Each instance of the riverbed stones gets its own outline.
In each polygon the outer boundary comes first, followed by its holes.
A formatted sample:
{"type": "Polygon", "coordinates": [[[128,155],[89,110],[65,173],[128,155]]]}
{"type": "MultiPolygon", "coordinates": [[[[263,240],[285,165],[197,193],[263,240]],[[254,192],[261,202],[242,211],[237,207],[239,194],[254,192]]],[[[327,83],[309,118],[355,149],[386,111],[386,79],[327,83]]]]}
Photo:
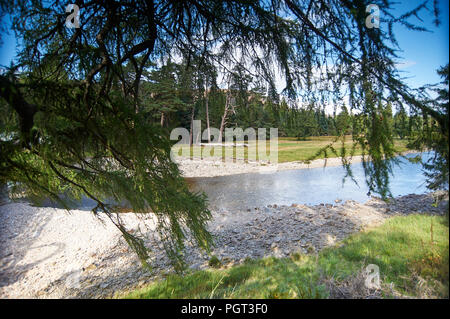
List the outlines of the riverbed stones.
{"type": "MultiPolygon", "coordinates": [[[[141,229],[147,238],[146,243],[152,250],[149,261],[153,272],[144,271],[137,257],[129,248],[117,229],[108,223],[102,224],[89,211],[73,210],[70,215],[62,209],[33,207],[25,203],[8,203],[0,207],[0,298],[88,298],[111,297],[115,292],[135,287],[141,282],[149,282],[173,271],[163,248],[154,231],[154,223],[140,225],[143,221],[132,214],[124,214],[123,220],[129,229],[141,229]],[[80,271],[80,285],[67,285],[68,274],[75,269],[80,271]]],[[[211,253],[219,258],[226,267],[245,259],[272,256],[284,257],[293,252],[314,253],[325,247],[336,244],[350,234],[369,226],[381,224],[388,217],[413,213],[426,214],[444,214],[447,210],[448,198],[437,207],[432,206],[434,194],[402,196],[387,204],[378,198],[371,198],[365,205],[352,201],[345,201],[338,206],[304,205],[279,206],[275,204],[255,210],[250,215],[245,210],[232,212],[212,211],[213,217],[208,226],[215,239],[215,246],[211,253]]],[[[187,266],[192,269],[203,269],[208,267],[209,256],[202,252],[194,245],[186,245],[184,253],[187,266]]]]}

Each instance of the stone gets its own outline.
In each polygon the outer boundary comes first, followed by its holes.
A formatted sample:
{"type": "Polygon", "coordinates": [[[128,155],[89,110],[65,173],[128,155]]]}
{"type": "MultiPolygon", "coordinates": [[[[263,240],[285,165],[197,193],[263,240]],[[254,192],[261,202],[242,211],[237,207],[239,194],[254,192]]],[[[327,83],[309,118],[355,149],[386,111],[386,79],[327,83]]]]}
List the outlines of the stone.
{"type": "Polygon", "coordinates": [[[97,268],[98,267],[94,264],[90,264],[90,265],[84,268],[83,267],[83,271],[91,271],[97,268]]]}
{"type": "Polygon", "coordinates": [[[110,283],[109,282],[106,282],[102,283],[99,285],[101,289],[104,289],[110,286],[110,283]]]}
{"type": "Polygon", "coordinates": [[[199,270],[201,267],[202,263],[196,263],[191,265],[190,264],[189,268],[195,270],[199,270]]]}

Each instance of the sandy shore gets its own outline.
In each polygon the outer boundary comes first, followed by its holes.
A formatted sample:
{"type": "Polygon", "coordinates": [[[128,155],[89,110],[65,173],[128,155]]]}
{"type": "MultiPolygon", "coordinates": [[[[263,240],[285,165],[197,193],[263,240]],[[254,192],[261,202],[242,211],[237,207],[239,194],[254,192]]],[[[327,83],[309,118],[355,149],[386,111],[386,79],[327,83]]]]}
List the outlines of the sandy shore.
{"type": "MultiPolygon", "coordinates": [[[[326,166],[338,166],[342,165],[342,159],[340,158],[317,159],[307,163],[299,161],[295,162],[289,162],[273,164],[262,162],[245,162],[242,160],[237,160],[235,163],[230,160],[225,162],[219,159],[210,158],[201,160],[197,159],[192,160],[179,157],[176,161],[179,165],[184,177],[208,177],[250,173],[272,173],[277,171],[303,169],[323,167],[326,166]]],[[[362,156],[354,156],[348,159],[350,163],[358,163],[362,161],[362,156]]],[[[411,153],[418,153],[415,151],[407,151],[399,155],[405,155],[411,153]]]]}
{"type": "MultiPolygon", "coordinates": [[[[124,214],[123,219],[128,229],[134,232],[142,232],[148,246],[152,248],[150,262],[154,272],[143,270],[136,256],[127,245],[116,228],[108,220],[103,224],[89,211],[77,210],[67,211],[60,209],[44,207],[33,207],[26,203],[0,204],[0,298],[96,298],[109,297],[118,291],[135,288],[160,277],[172,269],[160,242],[155,234],[153,219],[141,220],[133,214],[124,214]]],[[[310,206],[295,204],[288,206],[269,205],[248,210],[226,211],[214,211],[208,228],[214,237],[216,246],[212,252],[228,267],[247,258],[259,258],[269,256],[284,257],[295,252],[310,253],[335,244],[349,235],[371,226],[378,225],[391,216],[411,214],[444,214],[448,200],[438,207],[433,207],[432,194],[402,196],[388,204],[374,197],[364,204],[351,201],[341,203],[310,206]]],[[[206,269],[210,257],[193,245],[188,244],[185,251],[186,261],[191,269],[206,269]]]]}

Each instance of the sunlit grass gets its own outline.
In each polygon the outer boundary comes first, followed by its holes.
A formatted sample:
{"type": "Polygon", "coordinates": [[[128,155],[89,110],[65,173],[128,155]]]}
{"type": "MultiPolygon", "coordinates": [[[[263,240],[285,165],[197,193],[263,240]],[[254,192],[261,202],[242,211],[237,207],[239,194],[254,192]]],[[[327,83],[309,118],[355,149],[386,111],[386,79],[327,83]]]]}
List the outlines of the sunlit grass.
{"type": "MultiPolygon", "coordinates": [[[[206,159],[214,157],[218,159],[227,160],[237,159],[251,161],[263,160],[270,161],[270,155],[278,156],[278,163],[298,161],[305,161],[310,159],[316,155],[318,151],[331,143],[334,148],[338,150],[342,147],[342,140],[332,143],[336,137],[328,136],[322,136],[320,137],[310,137],[303,140],[299,140],[295,138],[278,138],[278,154],[270,153],[270,141],[266,141],[266,152],[267,156],[260,156],[259,152],[258,143],[254,141],[244,143],[249,147],[242,146],[243,142],[234,142],[240,145],[236,147],[230,146],[191,146],[187,145],[177,146],[173,148],[175,155],[180,156],[185,158],[206,159]]],[[[402,152],[407,150],[406,146],[407,142],[403,140],[395,139],[394,144],[397,152],[402,152]]],[[[347,136],[344,145],[348,155],[351,151],[353,144],[351,136],[347,136]]],[[[354,155],[361,155],[362,151],[360,146],[356,146],[354,155]]],[[[335,157],[337,156],[329,151],[328,157],[335,157]]],[[[324,158],[324,154],[320,154],[316,159],[324,158]]]]}

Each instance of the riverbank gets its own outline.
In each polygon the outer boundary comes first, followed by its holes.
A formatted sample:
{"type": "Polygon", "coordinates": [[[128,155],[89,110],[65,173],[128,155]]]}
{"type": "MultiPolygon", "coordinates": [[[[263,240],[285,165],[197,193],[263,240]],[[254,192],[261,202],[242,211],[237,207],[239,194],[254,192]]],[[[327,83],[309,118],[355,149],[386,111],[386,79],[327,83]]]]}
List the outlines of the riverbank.
{"type": "MultiPolygon", "coordinates": [[[[266,162],[247,162],[243,160],[237,160],[233,161],[229,159],[225,161],[220,160],[222,159],[209,157],[202,160],[198,159],[191,159],[179,157],[176,160],[184,177],[188,178],[197,177],[205,177],[224,176],[249,173],[271,173],[279,171],[315,168],[327,166],[338,166],[342,165],[342,159],[340,158],[334,157],[326,159],[322,158],[307,162],[303,161],[296,161],[284,162],[275,164],[266,162]]],[[[356,155],[351,158],[347,158],[348,162],[352,164],[362,162],[362,155],[356,155]]],[[[400,155],[418,153],[417,151],[405,151],[398,154],[400,155]]]]}
{"type": "Polygon", "coordinates": [[[183,275],[171,275],[119,297],[138,299],[182,298],[193,299],[203,298],[224,299],[299,299],[370,299],[393,298],[448,299],[449,277],[448,269],[449,243],[448,216],[415,215],[399,216],[388,219],[380,226],[352,235],[336,245],[323,250],[316,254],[292,254],[285,258],[268,257],[259,259],[247,259],[241,264],[230,267],[223,267],[217,260],[213,269],[193,271],[183,275]],[[372,288],[366,285],[367,273],[375,275],[378,269],[379,279],[372,282],[372,288]]]}
{"type": "MultiPolygon", "coordinates": [[[[313,158],[322,159],[326,156],[322,150],[331,147],[339,153],[344,145],[347,154],[353,153],[354,157],[362,155],[362,150],[360,145],[354,145],[353,137],[349,135],[345,137],[344,141],[336,136],[314,136],[301,139],[290,137],[279,137],[276,141],[266,140],[266,155],[270,155],[272,146],[277,150],[276,155],[278,164],[297,162],[297,164],[303,163],[313,158]]],[[[184,161],[189,155],[193,157],[201,158],[206,161],[219,162],[226,157],[229,160],[234,158],[241,162],[245,159],[264,161],[270,160],[270,157],[259,158],[258,145],[254,145],[256,142],[246,142],[246,145],[252,147],[236,147],[230,146],[230,143],[221,147],[216,144],[212,147],[207,147],[204,145],[177,145],[172,149],[175,156],[184,161]]],[[[393,142],[396,152],[399,153],[410,151],[407,147],[408,140],[395,138],[393,142]]],[[[329,148],[327,153],[329,157],[336,156],[329,148]]],[[[243,145],[243,142],[235,142],[239,145],[243,145]]],[[[197,175],[191,175],[187,177],[194,177],[197,175]]],[[[210,176],[218,176],[216,175],[207,175],[210,176]]],[[[243,173],[247,172],[244,169],[243,173]]]]}
{"type": "MultiPolygon", "coordinates": [[[[107,221],[103,224],[88,211],[74,210],[69,214],[63,209],[33,207],[25,203],[8,203],[0,206],[0,298],[98,298],[111,297],[117,292],[142,286],[172,272],[169,262],[154,231],[154,220],[143,221],[133,214],[124,214],[123,219],[128,228],[135,232],[141,231],[147,238],[146,244],[154,249],[149,260],[154,272],[143,270],[137,258],[127,245],[116,228],[107,221]]],[[[289,206],[272,205],[237,211],[214,211],[212,220],[208,227],[217,242],[212,254],[226,267],[241,263],[247,258],[286,257],[294,253],[311,254],[337,244],[349,235],[383,223],[387,218],[413,214],[443,215],[446,211],[447,200],[434,208],[432,194],[402,196],[388,204],[374,197],[363,205],[354,201],[338,202],[334,205],[320,205],[310,206],[293,204],[289,206]]],[[[208,268],[211,257],[189,244],[185,250],[186,262],[192,270],[208,268]]]]}

